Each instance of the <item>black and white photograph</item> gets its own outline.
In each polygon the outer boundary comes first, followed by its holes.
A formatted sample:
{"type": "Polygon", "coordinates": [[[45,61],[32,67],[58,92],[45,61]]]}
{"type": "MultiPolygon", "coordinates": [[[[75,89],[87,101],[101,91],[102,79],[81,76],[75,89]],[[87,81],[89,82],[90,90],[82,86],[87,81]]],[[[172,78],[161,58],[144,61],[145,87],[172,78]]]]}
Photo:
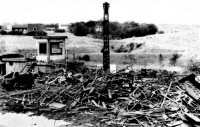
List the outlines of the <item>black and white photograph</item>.
{"type": "Polygon", "coordinates": [[[200,12],[200,0],[0,0],[0,127],[200,127],[200,12]]]}

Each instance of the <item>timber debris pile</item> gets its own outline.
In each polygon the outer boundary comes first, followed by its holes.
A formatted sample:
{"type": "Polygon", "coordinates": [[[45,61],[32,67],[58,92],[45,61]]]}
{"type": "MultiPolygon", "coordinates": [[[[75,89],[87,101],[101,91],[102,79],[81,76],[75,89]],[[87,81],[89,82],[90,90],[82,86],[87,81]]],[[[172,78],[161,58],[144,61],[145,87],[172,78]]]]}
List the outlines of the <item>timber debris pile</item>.
{"type": "MultiPolygon", "coordinates": [[[[199,102],[200,96],[198,78],[193,74],[179,78],[176,73],[163,70],[159,71],[144,69],[137,71],[129,71],[121,70],[114,74],[110,73],[106,73],[101,70],[88,70],[84,73],[74,73],[68,72],[64,69],[60,69],[50,74],[39,74],[34,77],[34,82],[27,89],[10,91],[6,90],[5,83],[5,79],[2,80],[2,85],[0,99],[5,99],[4,110],[19,112],[26,112],[31,111],[37,114],[54,114],[57,118],[62,119],[71,115],[87,112],[95,114],[98,113],[98,122],[99,122],[108,126],[130,126],[157,127],[166,126],[170,127],[183,126],[199,126],[200,124],[199,114],[200,110],[199,102]]],[[[20,88],[17,80],[22,80],[21,78],[13,80],[14,84],[10,87],[18,86],[13,89],[18,89],[20,88]]],[[[30,83],[32,80],[23,83],[30,83]]]]}

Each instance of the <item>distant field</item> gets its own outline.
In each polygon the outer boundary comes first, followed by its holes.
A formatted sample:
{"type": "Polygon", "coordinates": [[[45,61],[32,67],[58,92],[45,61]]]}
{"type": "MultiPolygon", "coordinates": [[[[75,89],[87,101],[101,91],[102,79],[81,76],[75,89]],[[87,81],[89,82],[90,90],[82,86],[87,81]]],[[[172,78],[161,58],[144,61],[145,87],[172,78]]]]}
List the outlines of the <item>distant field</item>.
{"type": "Polygon", "coordinates": [[[11,52],[16,50],[19,49],[32,49],[36,48],[35,39],[33,37],[29,36],[18,36],[4,35],[5,36],[0,35],[0,42],[4,41],[5,42],[6,50],[7,52],[11,52]]]}

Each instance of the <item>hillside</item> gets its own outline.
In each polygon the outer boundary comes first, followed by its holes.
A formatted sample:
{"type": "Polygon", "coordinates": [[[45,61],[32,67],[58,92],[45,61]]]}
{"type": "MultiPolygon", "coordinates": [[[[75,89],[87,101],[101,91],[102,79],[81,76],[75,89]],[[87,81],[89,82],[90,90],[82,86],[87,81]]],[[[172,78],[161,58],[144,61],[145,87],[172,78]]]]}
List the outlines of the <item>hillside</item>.
{"type": "Polygon", "coordinates": [[[103,45],[103,41],[100,39],[95,39],[91,37],[82,37],[76,36],[71,33],[67,32],[66,35],[68,36],[67,45],[66,44],[67,48],[68,49],[72,51],[75,51],[75,53],[100,53],[101,49],[103,45]]]}
{"type": "MultiPolygon", "coordinates": [[[[145,53],[146,54],[154,53],[157,54],[164,53],[162,54],[175,53],[181,53],[193,55],[197,55],[200,48],[199,36],[200,26],[191,25],[193,26],[185,25],[158,25],[159,30],[164,31],[164,34],[149,35],[149,36],[144,37],[140,37],[134,38],[136,37],[120,40],[112,40],[110,41],[110,45],[116,47],[122,45],[126,45],[130,43],[142,43],[143,45],[142,47],[136,50],[132,51],[132,53],[141,54],[145,53]]],[[[68,42],[69,49],[72,48],[77,49],[76,53],[77,52],[82,53],[100,53],[100,51],[103,45],[102,46],[103,41],[99,39],[95,39],[90,37],[79,37],[75,36],[70,33],[66,33],[69,38],[68,42]]]]}
{"type": "Polygon", "coordinates": [[[116,41],[112,41],[112,44],[116,46],[118,44],[122,44],[126,45],[132,42],[135,43],[140,43],[144,44],[142,48],[139,49],[132,52],[133,53],[172,53],[176,52],[183,53],[188,53],[197,54],[198,50],[200,49],[199,34],[200,27],[198,26],[177,25],[176,25],[160,25],[158,26],[159,30],[165,31],[164,32],[164,34],[159,34],[147,36],[146,37],[130,38],[122,40],[116,41]]]}

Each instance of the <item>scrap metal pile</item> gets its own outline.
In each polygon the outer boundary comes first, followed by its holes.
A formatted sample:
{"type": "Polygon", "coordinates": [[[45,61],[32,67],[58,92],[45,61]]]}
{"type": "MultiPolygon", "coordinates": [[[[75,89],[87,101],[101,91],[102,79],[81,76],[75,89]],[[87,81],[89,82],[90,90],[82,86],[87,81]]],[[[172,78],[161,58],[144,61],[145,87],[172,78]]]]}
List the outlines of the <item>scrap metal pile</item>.
{"type": "Polygon", "coordinates": [[[200,126],[200,119],[198,118],[200,110],[199,102],[198,89],[191,89],[189,88],[193,82],[194,75],[190,76],[178,81],[176,73],[165,71],[146,70],[146,69],[137,72],[131,71],[128,72],[124,71],[120,71],[115,74],[105,73],[101,70],[89,70],[83,74],[79,73],[73,74],[65,71],[65,69],[62,69],[51,74],[39,76],[35,81],[33,88],[30,90],[25,90],[16,92],[1,93],[0,98],[6,99],[5,109],[20,112],[31,111],[37,113],[51,113],[62,118],[67,116],[62,114],[66,112],[77,113],[84,112],[97,112],[102,115],[98,115],[99,122],[107,125],[108,126],[141,126],[146,127],[153,126],[151,127],[171,126],[200,126]],[[190,85],[184,85],[185,82],[190,85]]]}

